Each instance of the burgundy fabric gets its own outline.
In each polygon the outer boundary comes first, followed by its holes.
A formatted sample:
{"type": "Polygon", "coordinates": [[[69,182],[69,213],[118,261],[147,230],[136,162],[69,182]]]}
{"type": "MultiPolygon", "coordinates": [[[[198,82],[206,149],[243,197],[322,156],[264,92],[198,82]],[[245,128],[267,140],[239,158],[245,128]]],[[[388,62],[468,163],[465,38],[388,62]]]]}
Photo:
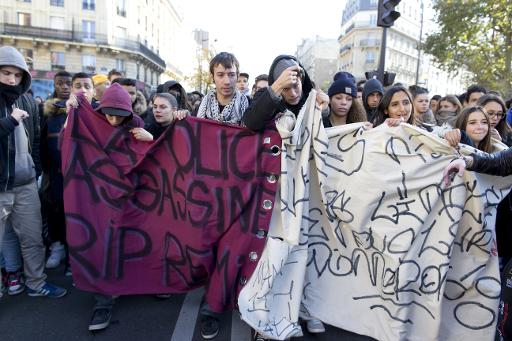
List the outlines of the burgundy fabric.
{"type": "Polygon", "coordinates": [[[171,126],[153,144],[135,141],[126,127],[113,127],[87,104],[69,114],[67,127],[62,136],[62,166],[64,177],[64,196],[68,238],[74,282],[79,289],[114,295],[160,293],[182,293],[206,284],[206,299],[213,311],[221,311],[232,308],[241,289],[254,270],[264,247],[272,210],[263,206],[265,200],[274,201],[278,182],[268,176],[280,174],[280,156],[275,154],[275,146],[281,146],[281,139],[274,127],[257,134],[243,128],[224,125],[217,122],[189,117],[171,126]]]}

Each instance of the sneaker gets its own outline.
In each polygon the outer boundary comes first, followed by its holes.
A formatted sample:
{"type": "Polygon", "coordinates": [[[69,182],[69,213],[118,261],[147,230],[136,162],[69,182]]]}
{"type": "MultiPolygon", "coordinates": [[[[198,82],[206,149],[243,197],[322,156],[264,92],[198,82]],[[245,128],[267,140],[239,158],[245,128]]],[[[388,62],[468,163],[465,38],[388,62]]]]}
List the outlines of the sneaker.
{"type": "Polygon", "coordinates": [[[203,316],[203,317],[201,321],[201,336],[205,339],[207,340],[215,338],[218,335],[219,331],[219,320],[211,316],[203,316]]]}
{"type": "Polygon", "coordinates": [[[52,244],[51,249],[51,253],[47,260],[46,264],[46,268],[48,269],[57,268],[65,257],[65,250],[64,246],[59,242],[57,242],[52,244]]]}
{"type": "Polygon", "coordinates": [[[49,283],[45,283],[45,285],[38,290],[30,289],[32,288],[27,288],[28,295],[33,297],[44,296],[51,298],[59,298],[64,296],[67,294],[67,290],[65,289],[49,283]]]}
{"type": "Polygon", "coordinates": [[[97,331],[105,329],[109,326],[112,314],[111,309],[103,308],[99,308],[101,309],[95,309],[88,328],[89,331],[97,331]]]}
{"type": "Polygon", "coordinates": [[[308,320],[306,324],[308,332],[314,334],[319,333],[323,333],[325,332],[325,328],[323,323],[320,320],[316,319],[310,319],[312,320],[308,320]]]}
{"type": "Polygon", "coordinates": [[[8,278],[7,289],[8,287],[8,295],[12,295],[11,296],[19,294],[24,291],[25,287],[23,276],[21,272],[22,271],[16,271],[18,272],[9,273],[8,278]]]}

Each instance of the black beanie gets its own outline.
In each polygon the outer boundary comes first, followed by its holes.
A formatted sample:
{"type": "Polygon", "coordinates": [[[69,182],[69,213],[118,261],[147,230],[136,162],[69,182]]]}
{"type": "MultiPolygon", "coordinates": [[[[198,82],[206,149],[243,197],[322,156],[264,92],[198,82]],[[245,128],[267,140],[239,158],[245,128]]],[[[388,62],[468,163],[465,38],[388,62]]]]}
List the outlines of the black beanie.
{"type": "Polygon", "coordinates": [[[356,99],[357,95],[357,88],[355,79],[353,75],[347,72],[341,71],[335,74],[333,83],[330,86],[328,90],[328,95],[330,98],[335,95],[341,93],[349,95],[356,99]]]}

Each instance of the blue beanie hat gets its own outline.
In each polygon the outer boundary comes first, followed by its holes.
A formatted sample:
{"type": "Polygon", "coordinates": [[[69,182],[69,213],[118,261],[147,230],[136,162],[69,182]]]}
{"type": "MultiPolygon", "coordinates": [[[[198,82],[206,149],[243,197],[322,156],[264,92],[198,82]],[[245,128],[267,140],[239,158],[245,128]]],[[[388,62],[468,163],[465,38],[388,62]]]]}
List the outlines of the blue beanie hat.
{"type": "Polygon", "coordinates": [[[340,71],[335,74],[333,83],[330,86],[328,90],[328,96],[331,97],[337,94],[341,93],[349,95],[356,99],[357,95],[357,89],[355,77],[351,73],[340,71]]]}

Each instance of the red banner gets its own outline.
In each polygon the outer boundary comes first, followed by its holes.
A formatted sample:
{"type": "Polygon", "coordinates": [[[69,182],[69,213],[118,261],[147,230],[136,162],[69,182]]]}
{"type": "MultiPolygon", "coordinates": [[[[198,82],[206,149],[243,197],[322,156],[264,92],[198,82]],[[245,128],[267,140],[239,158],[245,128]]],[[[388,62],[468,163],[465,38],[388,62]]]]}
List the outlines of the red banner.
{"type": "Polygon", "coordinates": [[[67,127],[62,135],[62,166],[64,177],[64,194],[68,240],[74,281],[79,289],[115,295],[159,293],[181,293],[206,285],[206,299],[214,312],[229,309],[235,304],[237,295],[254,270],[265,244],[280,172],[280,152],[281,140],[275,128],[256,134],[246,129],[190,117],[173,125],[154,143],[137,142],[129,132],[130,126],[113,127],[87,103],[81,103],[80,107],[69,115],[67,127]]]}

